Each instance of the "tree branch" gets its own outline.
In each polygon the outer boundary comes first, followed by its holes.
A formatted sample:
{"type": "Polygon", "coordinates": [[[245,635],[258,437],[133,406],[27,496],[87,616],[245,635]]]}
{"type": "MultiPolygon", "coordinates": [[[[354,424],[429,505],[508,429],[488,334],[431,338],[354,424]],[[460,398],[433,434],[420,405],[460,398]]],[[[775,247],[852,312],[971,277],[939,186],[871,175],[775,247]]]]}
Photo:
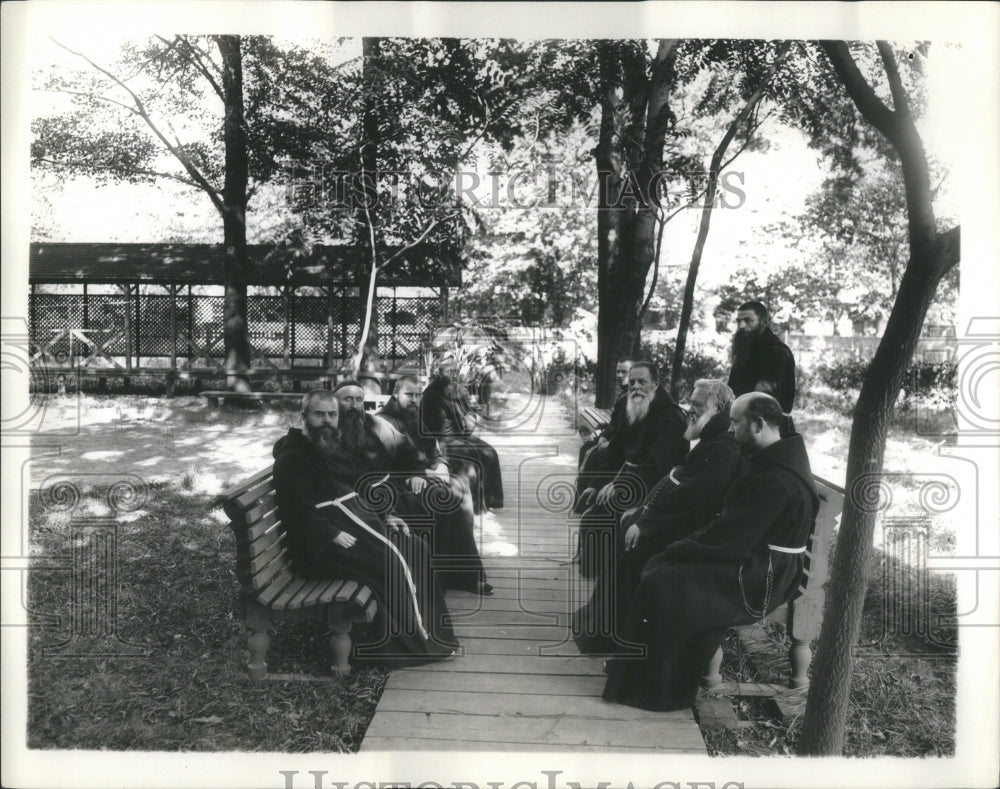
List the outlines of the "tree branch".
{"type": "Polygon", "coordinates": [[[202,50],[194,45],[185,37],[177,35],[175,39],[178,43],[182,43],[188,50],[188,61],[197,68],[200,73],[204,76],[220,99],[225,103],[225,95],[221,86],[213,75],[204,64],[202,57],[206,58],[211,62],[211,58],[202,50]]]}
{"type": "Polygon", "coordinates": [[[851,98],[865,119],[877,129],[895,145],[897,137],[897,127],[894,115],[877,96],[858,68],[845,41],[823,41],[819,43],[825,51],[851,98]]]}
{"type": "Polygon", "coordinates": [[[106,76],[126,92],[132,99],[135,105],[135,113],[139,115],[154,134],[161,142],[178,160],[197,184],[209,197],[218,211],[225,217],[225,207],[217,191],[183,151],[178,140],[176,146],[170,142],[150,116],[147,111],[144,104],[135,92],[119,78],[106,69],[100,66],[84,54],[73,49],[52,38],[54,43],[68,52],[84,60],[93,68],[106,76]]]}
{"type": "Polygon", "coordinates": [[[93,100],[101,101],[116,105],[129,112],[135,115],[140,115],[134,106],[130,106],[124,103],[106,96],[95,93],[83,91],[78,91],[67,88],[35,88],[39,92],[61,93],[69,95],[81,96],[93,100]]]}
{"type": "MultiPolygon", "coordinates": [[[[52,159],[48,157],[38,157],[33,161],[41,162],[57,168],[75,168],[93,170],[121,171],[117,167],[110,165],[104,165],[81,161],[52,159]]],[[[165,172],[142,169],[135,169],[131,171],[138,175],[169,179],[188,186],[202,189],[201,185],[195,182],[178,175],[165,172]]]]}
{"type": "Polygon", "coordinates": [[[876,44],[886,72],[894,105],[895,114],[900,118],[909,121],[912,117],[907,94],[903,87],[895,57],[889,44],[885,41],[879,40],[876,44]]]}

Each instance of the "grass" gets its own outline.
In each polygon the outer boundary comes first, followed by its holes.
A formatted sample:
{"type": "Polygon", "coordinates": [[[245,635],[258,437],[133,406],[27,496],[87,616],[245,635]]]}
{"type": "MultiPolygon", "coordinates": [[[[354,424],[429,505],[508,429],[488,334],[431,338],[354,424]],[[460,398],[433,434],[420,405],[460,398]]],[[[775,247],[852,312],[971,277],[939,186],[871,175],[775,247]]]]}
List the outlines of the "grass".
{"type": "MultiPolygon", "coordinates": [[[[71,651],[85,656],[63,657],[48,653],[70,637],[71,608],[71,573],[45,569],[51,564],[40,558],[28,578],[29,610],[59,619],[60,627],[31,627],[28,658],[29,694],[28,745],[33,748],[69,748],[131,750],[350,752],[358,749],[387,677],[385,670],[363,667],[348,678],[329,677],[327,634],[317,623],[280,623],[268,654],[270,671],[330,679],[322,682],[298,681],[271,682],[255,687],[246,678],[246,632],[235,611],[238,585],[234,573],[234,541],[224,521],[208,511],[209,496],[186,493],[181,486],[155,486],[144,509],[118,522],[117,626],[120,642],[109,639],[74,639],[71,651]],[[145,657],[125,657],[120,654],[137,648],[148,653],[145,657]]],[[[29,505],[33,554],[54,556],[61,565],[70,564],[70,527],[68,514],[46,508],[34,493],[29,505]]],[[[85,491],[76,513],[101,514],[104,490],[85,491]]]]}
{"type": "MultiPolygon", "coordinates": [[[[956,638],[954,577],[932,574],[921,576],[920,571],[876,550],[865,600],[860,647],[853,660],[844,755],[857,757],[894,756],[905,757],[954,756],[955,748],[956,638]],[[919,622],[927,626],[919,629],[906,626],[919,622]],[[905,612],[901,618],[885,612],[905,612]]],[[[737,728],[711,728],[703,731],[710,755],[794,755],[803,723],[800,716],[777,722],[764,710],[757,713],[756,724],[737,728]]],[[[788,640],[781,625],[767,625],[773,643],[762,654],[748,655],[734,632],[728,633],[722,670],[724,681],[775,682],[787,663],[788,640]]]]}

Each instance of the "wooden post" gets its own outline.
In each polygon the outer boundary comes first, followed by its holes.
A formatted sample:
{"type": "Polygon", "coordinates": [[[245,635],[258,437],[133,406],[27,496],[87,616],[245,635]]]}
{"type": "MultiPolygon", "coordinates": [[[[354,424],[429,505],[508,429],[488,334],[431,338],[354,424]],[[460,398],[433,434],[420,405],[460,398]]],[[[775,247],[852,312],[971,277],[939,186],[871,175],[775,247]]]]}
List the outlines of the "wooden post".
{"type": "Polygon", "coordinates": [[[85,330],[89,329],[89,315],[88,292],[87,284],[85,281],[83,284],[83,329],[85,330]]]}
{"type": "Polygon", "coordinates": [[[290,367],[290,346],[292,342],[292,320],[290,287],[286,286],[282,288],[283,319],[284,317],[282,361],[286,369],[290,367]]]}
{"type": "Polygon", "coordinates": [[[294,287],[289,286],[288,291],[288,312],[290,324],[290,367],[295,365],[296,352],[295,350],[296,344],[296,317],[294,287]]]}
{"type": "Polygon", "coordinates": [[[134,321],[135,341],[135,363],[137,367],[141,367],[141,339],[140,310],[141,297],[140,294],[140,286],[137,282],[135,285],[135,317],[134,321]]]}
{"type": "Polygon", "coordinates": [[[168,289],[170,296],[170,323],[171,345],[171,361],[170,366],[171,370],[176,371],[177,367],[178,334],[177,332],[176,299],[177,293],[176,286],[172,285],[168,285],[168,289]]]}
{"type": "Polygon", "coordinates": [[[335,329],[334,318],[334,299],[333,290],[332,286],[326,289],[328,310],[327,321],[327,372],[334,373],[333,339],[335,329]]]}
{"type": "MultiPolygon", "coordinates": [[[[187,289],[188,324],[187,329],[188,345],[187,352],[189,367],[191,366],[192,356],[194,350],[192,343],[194,339],[193,326],[193,303],[192,286],[189,282],[187,289]]],[[[197,383],[196,388],[197,391],[197,383]]]]}
{"type": "Polygon", "coordinates": [[[170,322],[171,344],[171,356],[170,369],[167,374],[166,385],[166,396],[171,399],[175,394],[175,387],[177,375],[177,342],[176,299],[178,291],[178,287],[171,284],[168,288],[170,300],[170,322]]]}
{"type": "Polygon", "coordinates": [[[131,372],[132,368],[132,337],[131,300],[131,285],[127,283],[123,286],[125,293],[125,308],[124,312],[125,324],[125,366],[127,371],[131,372]]]}

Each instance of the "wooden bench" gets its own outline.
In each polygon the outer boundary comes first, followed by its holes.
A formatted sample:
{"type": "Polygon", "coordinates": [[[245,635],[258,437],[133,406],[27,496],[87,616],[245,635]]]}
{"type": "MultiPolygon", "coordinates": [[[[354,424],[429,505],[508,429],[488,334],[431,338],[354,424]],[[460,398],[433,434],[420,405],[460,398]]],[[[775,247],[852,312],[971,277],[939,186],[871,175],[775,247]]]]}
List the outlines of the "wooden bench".
{"type": "Polygon", "coordinates": [[[579,412],[579,421],[588,428],[591,433],[595,433],[607,426],[610,421],[611,411],[607,409],[601,409],[594,407],[586,407],[579,412]]]}
{"type": "MultiPolygon", "coordinates": [[[[207,399],[212,405],[217,407],[226,401],[235,402],[256,402],[261,403],[273,401],[285,401],[292,400],[301,402],[304,392],[236,392],[220,390],[207,390],[200,392],[200,396],[207,399]]],[[[387,395],[370,393],[366,392],[365,407],[366,412],[378,412],[391,397],[387,395]]]]}
{"type": "MultiPolygon", "coordinates": [[[[806,553],[806,569],[796,598],[781,606],[761,621],[783,622],[790,640],[789,657],[790,671],[788,688],[803,688],[809,685],[808,672],[812,657],[810,644],[819,634],[822,622],[826,583],[829,569],[829,552],[832,536],[842,510],[845,490],[814,475],[813,480],[820,499],[820,506],[806,553]]],[[[719,672],[723,656],[721,647],[710,662],[702,681],[703,686],[711,688],[723,681],[719,672]]]]}
{"type": "Polygon", "coordinates": [[[350,672],[349,658],[352,644],[350,634],[352,623],[371,623],[377,612],[376,598],[370,588],[355,581],[335,580],[312,580],[296,575],[290,566],[286,549],[286,535],[277,513],[272,469],[268,468],[238,486],[223,493],[216,501],[226,512],[236,540],[236,573],[241,586],[240,599],[241,613],[248,631],[249,674],[252,679],[263,680],[267,675],[266,656],[270,641],[269,630],[275,622],[287,618],[323,620],[333,632],[330,643],[333,657],[332,669],[334,673],[346,674],[350,672]]]}
{"type": "MultiPolygon", "coordinates": [[[[822,621],[826,582],[829,568],[829,551],[832,535],[842,510],[845,490],[815,475],[813,479],[820,499],[820,507],[806,553],[807,559],[805,574],[797,598],[775,610],[762,621],[784,622],[791,644],[789,651],[790,675],[789,688],[800,688],[809,685],[808,671],[812,656],[810,644],[819,634],[822,621]]],[[[580,412],[581,418],[593,431],[608,425],[611,413],[608,409],[585,408],[580,412]]],[[[704,687],[712,687],[723,681],[719,672],[723,656],[721,647],[710,662],[702,681],[704,687]]]]}

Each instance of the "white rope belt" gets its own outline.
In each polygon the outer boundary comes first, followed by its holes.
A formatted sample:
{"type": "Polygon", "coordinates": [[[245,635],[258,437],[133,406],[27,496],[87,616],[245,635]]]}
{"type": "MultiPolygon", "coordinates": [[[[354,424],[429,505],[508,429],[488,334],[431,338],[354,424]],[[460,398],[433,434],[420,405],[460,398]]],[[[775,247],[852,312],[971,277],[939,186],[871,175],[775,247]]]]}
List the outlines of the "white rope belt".
{"type": "Polygon", "coordinates": [[[346,507],[343,502],[357,495],[353,492],[335,499],[336,500],[319,503],[314,506],[318,509],[328,506],[335,506],[345,514],[360,527],[387,546],[398,558],[402,565],[404,575],[414,607],[417,626],[422,637],[427,640],[429,636],[423,624],[416,591],[416,587],[407,562],[395,545],[371,527],[346,507]]]}
{"type": "Polygon", "coordinates": [[[791,548],[769,544],[768,547],[771,550],[788,554],[798,554],[803,553],[807,550],[806,546],[791,548]]]}

